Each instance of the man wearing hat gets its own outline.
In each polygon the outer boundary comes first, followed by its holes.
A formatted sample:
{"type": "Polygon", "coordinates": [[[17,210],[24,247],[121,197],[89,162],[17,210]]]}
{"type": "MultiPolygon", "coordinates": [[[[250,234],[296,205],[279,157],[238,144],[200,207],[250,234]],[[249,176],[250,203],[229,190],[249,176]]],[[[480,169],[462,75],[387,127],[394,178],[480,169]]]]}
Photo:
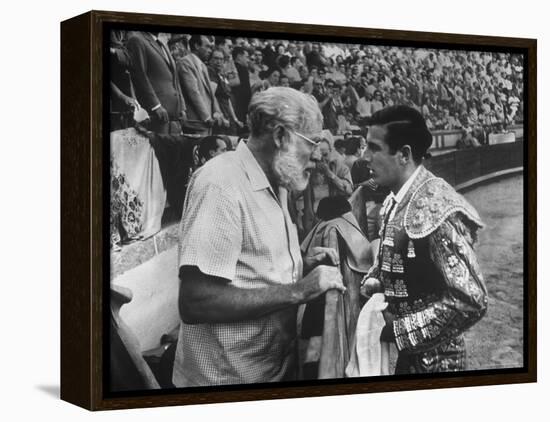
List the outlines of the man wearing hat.
{"type": "Polygon", "coordinates": [[[367,149],[364,156],[372,172],[373,182],[391,190],[381,210],[382,222],[380,233],[381,240],[377,260],[363,281],[363,293],[368,296],[376,292],[384,293],[388,306],[384,312],[386,324],[382,331],[381,340],[395,343],[399,352],[396,369],[396,374],[460,371],[465,369],[465,349],[463,333],[484,316],[487,308],[487,292],[473,247],[478,229],[483,225],[475,209],[444,180],[435,176],[421,164],[432,141],[432,137],[421,114],[411,107],[400,105],[385,108],[372,115],[367,140],[367,149]]]}

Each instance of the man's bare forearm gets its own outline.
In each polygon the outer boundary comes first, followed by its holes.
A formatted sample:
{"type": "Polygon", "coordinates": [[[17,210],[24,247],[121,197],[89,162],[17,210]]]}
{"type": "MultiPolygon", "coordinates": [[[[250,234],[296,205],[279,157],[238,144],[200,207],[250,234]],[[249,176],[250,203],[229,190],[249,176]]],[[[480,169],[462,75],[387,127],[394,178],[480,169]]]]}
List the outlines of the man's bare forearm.
{"type": "Polygon", "coordinates": [[[235,287],[226,280],[205,275],[197,271],[181,271],[180,278],[179,308],[182,320],[187,323],[222,323],[235,322],[256,319],[279,310],[299,303],[298,296],[293,292],[289,285],[270,286],[251,289],[235,287]]]}
{"type": "Polygon", "coordinates": [[[338,288],[342,285],[340,276],[335,274],[334,280],[327,282],[327,271],[334,271],[334,267],[327,267],[314,272],[298,282],[285,285],[276,285],[257,288],[242,288],[233,286],[228,280],[207,275],[202,273],[195,267],[182,267],[180,274],[179,309],[182,320],[188,324],[207,323],[221,323],[236,322],[256,319],[285,308],[303,303],[312,299],[323,293],[330,288],[338,288]],[[322,278],[318,273],[325,273],[322,278]]]}

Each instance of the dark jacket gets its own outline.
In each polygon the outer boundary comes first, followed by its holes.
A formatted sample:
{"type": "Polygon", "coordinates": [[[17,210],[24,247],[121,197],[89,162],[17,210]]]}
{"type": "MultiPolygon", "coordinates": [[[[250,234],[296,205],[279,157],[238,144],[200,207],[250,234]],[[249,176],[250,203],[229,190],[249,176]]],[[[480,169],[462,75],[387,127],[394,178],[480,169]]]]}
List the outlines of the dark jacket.
{"type": "Polygon", "coordinates": [[[127,42],[127,48],[132,61],[132,73],[135,91],[138,102],[149,112],[159,103],[166,109],[171,120],[177,120],[181,118],[185,109],[185,105],[177,75],[175,62],[167,49],[165,54],[159,44],[150,33],[134,33],[127,42]]]}

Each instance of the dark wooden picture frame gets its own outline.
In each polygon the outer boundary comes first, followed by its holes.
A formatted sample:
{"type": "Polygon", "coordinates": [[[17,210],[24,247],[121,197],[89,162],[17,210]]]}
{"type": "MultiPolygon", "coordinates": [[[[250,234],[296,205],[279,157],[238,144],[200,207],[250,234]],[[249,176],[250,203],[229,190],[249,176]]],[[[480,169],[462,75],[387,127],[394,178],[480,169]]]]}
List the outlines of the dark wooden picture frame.
{"type": "Polygon", "coordinates": [[[533,382],[537,381],[536,294],[536,98],[537,40],[527,39],[310,25],[112,12],[92,11],[61,23],[61,325],[61,398],[84,408],[97,410],[317,396],[533,382]],[[411,42],[428,45],[434,48],[458,49],[476,47],[489,50],[510,49],[524,54],[524,169],[524,260],[524,367],[520,368],[405,377],[384,376],[377,379],[324,380],[314,383],[290,383],[198,388],[186,390],[144,392],[139,394],[110,394],[105,388],[104,378],[108,347],[105,331],[105,307],[108,303],[109,257],[105,247],[105,229],[108,225],[108,184],[109,170],[105,163],[105,116],[104,39],[106,27],[112,23],[140,27],[152,26],[166,28],[167,33],[179,27],[208,30],[212,29],[270,34],[275,38],[293,34],[300,36],[385,42],[389,45],[406,45],[411,42]]]}

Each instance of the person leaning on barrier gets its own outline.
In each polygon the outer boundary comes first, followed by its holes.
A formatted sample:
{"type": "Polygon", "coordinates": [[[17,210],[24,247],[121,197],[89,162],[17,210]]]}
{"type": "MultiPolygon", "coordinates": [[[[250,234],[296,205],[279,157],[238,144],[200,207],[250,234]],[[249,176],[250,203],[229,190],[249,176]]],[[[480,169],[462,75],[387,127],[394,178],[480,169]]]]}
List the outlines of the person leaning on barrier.
{"type": "Polygon", "coordinates": [[[487,309],[487,292],[473,247],[478,229],[483,227],[477,211],[443,179],[436,177],[421,164],[432,141],[432,137],[421,114],[408,106],[393,106],[374,113],[368,133],[365,159],[371,167],[373,183],[391,189],[382,209],[381,243],[377,260],[365,278],[362,286],[366,296],[381,290],[389,304],[384,313],[386,324],[382,331],[381,340],[394,342],[399,350],[396,373],[427,373],[465,370],[466,361],[463,333],[483,317],[487,309]]]}
{"type": "Polygon", "coordinates": [[[208,162],[195,172],[189,184],[180,227],[179,260],[179,308],[182,321],[179,334],[172,381],[176,387],[267,382],[297,379],[297,307],[332,289],[345,290],[337,267],[317,264],[328,261],[337,266],[339,258],[333,249],[317,248],[302,259],[297,234],[286,207],[287,192],[304,190],[318,153],[315,139],[322,131],[321,114],[314,99],[291,88],[276,87],[259,93],[253,97],[248,111],[251,134],[248,142],[241,142],[235,151],[225,153],[208,162]]]}
{"type": "Polygon", "coordinates": [[[131,73],[137,99],[140,105],[145,108],[151,119],[151,131],[161,134],[173,134],[177,135],[181,133],[181,123],[186,117],[186,107],[176,71],[176,65],[168,49],[159,33],[139,32],[134,32],[129,38],[126,46],[132,62],[131,73]]]}
{"type": "Polygon", "coordinates": [[[190,53],[179,60],[177,64],[177,71],[184,98],[187,105],[187,118],[183,123],[183,132],[187,134],[195,134],[207,136],[212,134],[212,128],[215,124],[219,127],[224,126],[229,127],[229,122],[223,117],[213,89],[206,64],[209,61],[212,50],[213,43],[210,37],[201,35],[194,35],[189,39],[190,53]]]}

